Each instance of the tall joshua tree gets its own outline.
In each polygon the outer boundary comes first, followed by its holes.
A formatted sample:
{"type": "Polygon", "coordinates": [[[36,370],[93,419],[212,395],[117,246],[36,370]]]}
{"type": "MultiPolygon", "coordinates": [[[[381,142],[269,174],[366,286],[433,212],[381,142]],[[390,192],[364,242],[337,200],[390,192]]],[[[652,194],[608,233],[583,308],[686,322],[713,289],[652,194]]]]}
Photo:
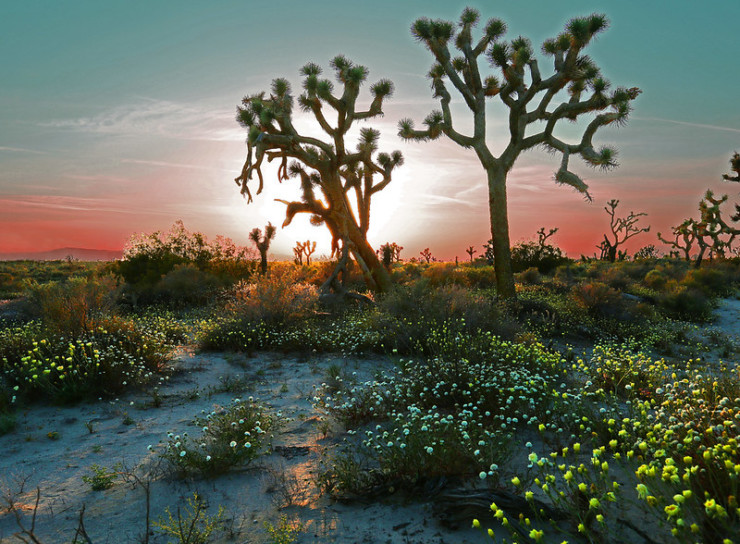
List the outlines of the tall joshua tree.
{"type": "Polygon", "coordinates": [[[263,238],[261,229],[255,228],[250,232],[249,236],[250,240],[254,243],[258,250],[261,258],[260,271],[261,275],[265,275],[267,271],[267,254],[271,242],[274,238],[276,234],[276,229],[269,221],[265,228],[265,233],[263,238]]]}
{"type": "Polygon", "coordinates": [[[637,88],[617,88],[610,92],[610,83],[602,76],[599,67],[583,51],[593,38],[609,26],[605,15],[592,15],[570,20],[561,34],[544,42],[542,52],[553,59],[554,73],[543,78],[529,39],[520,36],[509,42],[501,40],[506,30],[505,22],[494,18],[487,22],[479,39],[473,40],[473,29],[479,21],[479,14],[475,9],[465,8],[457,26],[448,21],[419,18],[411,27],[412,35],[426,45],[436,60],[429,73],[434,97],[440,99],[441,111],[434,111],[425,118],[425,130],[415,130],[412,120],[406,118],[399,123],[399,133],[402,138],[417,140],[436,139],[443,134],[459,145],[473,149],[487,174],[491,228],[497,289],[499,296],[513,299],[515,292],[511,263],[506,186],[507,176],[522,152],[537,147],[561,154],[561,163],[554,176],[554,182],[571,186],[590,200],[586,183],[569,169],[570,156],[579,155],[591,166],[609,169],[616,166],[615,151],[607,146],[595,151],[592,141],[597,130],[603,126],[624,124],[630,111],[630,103],[641,91],[637,88]],[[499,157],[493,154],[487,143],[486,101],[497,97],[508,109],[509,142],[499,157]],[[450,83],[462,97],[473,118],[473,133],[467,136],[454,128],[450,105],[450,83]],[[554,134],[560,121],[575,121],[578,117],[599,111],[588,124],[578,142],[568,143],[554,134]],[[483,77],[479,65],[480,57],[491,63],[500,78],[493,75],[483,77]],[[568,96],[555,105],[557,93],[565,89],[568,96]],[[450,49],[450,41],[460,55],[454,56],[450,49]]]}
{"type": "Polygon", "coordinates": [[[327,137],[323,139],[298,133],[293,123],[293,97],[289,82],[283,78],[273,80],[270,94],[261,93],[245,97],[237,112],[237,121],[248,130],[247,157],[240,175],[235,180],[250,203],[253,199],[248,184],[256,171],[259,180],[258,195],[263,187],[262,163],[266,155],[268,161],[279,158],[278,181],[299,176],[302,193],[301,201],[280,201],[287,205],[286,216],[283,226],[287,226],[297,213],[309,213],[313,224],[325,224],[332,234],[332,253],[338,253],[340,244],[349,251],[360,265],[369,286],[382,292],[390,287],[390,277],[367,240],[372,196],[390,184],[392,171],[403,162],[401,152],[377,153],[379,131],[366,127],[360,128],[357,149],[347,149],[345,138],[355,122],[381,116],[383,101],[393,93],[393,83],[384,78],[370,87],[373,99],[366,111],[357,111],[357,101],[362,83],[367,79],[368,71],[364,66],[356,65],[341,55],[330,61],[338,82],[342,88],[341,93],[334,94],[334,85],[330,80],[321,78],[322,68],[311,62],[300,69],[303,77],[303,92],[297,98],[299,108],[312,114],[327,137]],[[328,112],[335,115],[336,124],[329,123],[328,112]],[[351,199],[356,205],[357,214],[352,210],[351,199]]]}

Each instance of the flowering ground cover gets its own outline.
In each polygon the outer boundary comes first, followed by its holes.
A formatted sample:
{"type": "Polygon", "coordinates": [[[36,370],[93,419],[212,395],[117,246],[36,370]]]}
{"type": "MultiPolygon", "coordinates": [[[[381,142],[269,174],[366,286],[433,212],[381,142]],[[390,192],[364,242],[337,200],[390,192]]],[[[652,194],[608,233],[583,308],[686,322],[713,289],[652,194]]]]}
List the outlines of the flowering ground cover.
{"type": "MultiPolygon", "coordinates": [[[[150,526],[162,529],[151,541],[164,541],[181,511],[197,517],[213,542],[238,534],[250,541],[357,541],[351,523],[371,542],[374,530],[356,518],[369,500],[389,542],[444,542],[736,542],[740,524],[737,500],[740,474],[740,376],[737,319],[718,319],[713,326],[677,320],[673,298],[663,309],[659,291],[638,284],[630,287],[636,298],[616,296],[607,283],[566,285],[553,279],[519,287],[519,300],[510,306],[497,306],[487,288],[411,282],[369,306],[331,314],[317,311],[316,291],[291,273],[229,288],[212,307],[175,312],[161,308],[128,313],[104,306],[99,284],[88,280],[71,284],[80,297],[95,294],[99,307],[47,305],[47,315],[0,325],[0,438],[10,449],[9,459],[33,461],[59,446],[50,469],[72,476],[33,479],[50,498],[49,512],[64,502],[91,504],[93,492],[141,506],[142,496],[122,492],[123,483],[160,494],[148,508],[168,514],[150,526]],[[39,423],[32,414],[58,412],[67,416],[39,423]],[[106,412],[120,424],[101,423],[95,412],[106,412]],[[455,519],[444,532],[431,518],[455,519]],[[63,422],[83,420],[72,433],[63,422]],[[333,501],[350,501],[340,515],[333,501]],[[319,530],[321,515],[335,520],[319,530]],[[224,520],[244,516],[228,530],[224,520]],[[124,433],[127,446],[112,436],[124,433]],[[254,520],[267,523],[255,532],[254,520]],[[202,502],[208,489],[214,500],[202,502]]],[[[88,510],[88,529],[108,539],[115,527],[96,511],[88,510]]],[[[686,274],[680,281],[699,292],[703,284],[725,289],[713,275],[686,274]]],[[[599,267],[587,273],[616,285],[626,279],[599,267]]],[[[0,539],[19,530],[14,517],[0,517],[0,539]]],[[[16,495],[6,493],[8,513],[20,512],[16,495]]],[[[36,293],[66,293],[64,286],[52,285],[36,293]]],[[[727,299],[722,315],[731,315],[737,300],[727,299]]],[[[53,513],[39,527],[56,526],[53,513]]]]}

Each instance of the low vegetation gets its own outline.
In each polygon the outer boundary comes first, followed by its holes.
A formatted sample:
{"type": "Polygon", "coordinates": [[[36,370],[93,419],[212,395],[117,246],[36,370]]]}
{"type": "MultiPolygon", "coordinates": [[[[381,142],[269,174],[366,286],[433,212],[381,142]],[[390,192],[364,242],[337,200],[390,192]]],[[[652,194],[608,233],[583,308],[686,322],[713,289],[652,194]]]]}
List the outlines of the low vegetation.
{"type": "MultiPolygon", "coordinates": [[[[734,364],[740,349],[729,337],[699,329],[710,319],[717,299],[737,294],[740,262],[720,258],[697,269],[684,260],[645,256],[635,261],[570,261],[546,247],[546,237],[523,252],[532,266],[519,273],[515,301],[498,301],[492,268],[482,259],[467,264],[389,262],[394,287],[370,304],[323,307],[318,288],[331,272],[331,263],[272,263],[264,276],[254,268],[215,289],[206,306],[187,298],[130,306],[131,285],[105,265],[90,273],[42,283],[27,281],[23,315],[0,325],[0,433],[13,433],[17,408],[41,402],[68,403],[120,396],[135,388],[149,389],[156,400],[177,345],[194,344],[202,350],[250,352],[268,350],[307,354],[384,355],[395,363],[365,382],[334,368],[310,396],[326,427],[345,439],[327,449],[314,478],[320,492],[348,500],[401,493],[408,497],[433,495],[483,532],[507,541],[558,540],[593,542],[630,540],[692,542],[731,542],[740,525],[737,501],[740,470],[740,372],[734,364]]],[[[153,450],[174,477],[211,478],[250,465],[271,452],[272,438],[279,433],[283,417],[255,399],[240,398],[195,417],[192,424],[174,430],[153,450]]],[[[154,527],[172,536],[188,523],[203,536],[223,526],[220,512],[206,519],[197,502],[154,523],[154,527]]],[[[105,490],[117,481],[119,471],[93,464],[85,480],[92,489],[105,490]]],[[[282,521],[267,528],[273,539],[294,540],[301,528],[282,521]]],[[[361,278],[354,270],[345,281],[361,278]]]]}

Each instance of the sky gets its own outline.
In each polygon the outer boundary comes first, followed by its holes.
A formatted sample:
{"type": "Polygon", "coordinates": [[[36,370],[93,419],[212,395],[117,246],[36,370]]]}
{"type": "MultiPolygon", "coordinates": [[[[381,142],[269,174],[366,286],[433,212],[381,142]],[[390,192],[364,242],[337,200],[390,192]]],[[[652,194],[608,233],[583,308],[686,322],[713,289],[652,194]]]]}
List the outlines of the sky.
{"type": "MultiPolygon", "coordinates": [[[[589,185],[593,203],[551,180],[560,158],[536,150],[522,155],[507,178],[511,243],[535,238],[538,227],[560,228],[552,241],[572,256],[593,254],[609,223],[603,206],[612,198],[621,200],[617,212],[646,212],[651,231],[631,240],[630,250],[658,242],[655,235],[697,213],[698,203],[707,188],[738,201],[738,186],[721,181],[733,151],[740,150],[740,72],[737,68],[739,2],[724,0],[692,1],[468,1],[218,1],[38,1],[3,3],[0,20],[0,253],[71,247],[120,249],[133,233],[165,231],[180,218],[189,230],[230,237],[244,245],[251,228],[283,223],[285,207],[274,199],[297,199],[299,192],[296,179],[278,184],[275,167],[265,169],[267,188],[248,206],[234,182],[246,157],[244,130],[233,119],[242,96],[268,89],[273,78],[284,77],[300,89],[299,67],[312,60],[330,73],[329,60],[340,53],[370,69],[359,103],[370,104],[369,84],[385,77],[395,82],[395,95],[384,104],[384,116],[364,123],[381,130],[380,150],[402,150],[406,163],[395,171],[390,185],[373,199],[369,240],[374,247],[393,241],[404,247],[401,258],[417,257],[425,247],[440,259],[468,258],[464,249],[472,245],[479,249],[491,237],[485,173],[473,153],[443,138],[427,143],[403,142],[397,135],[398,119],[412,117],[418,126],[428,113],[437,108],[426,75],[433,57],[408,31],[413,21],[422,16],[456,21],[466,4],[479,9],[483,21],[496,16],[508,23],[507,39],[526,35],[537,50],[544,39],[557,35],[570,18],[595,12],[607,14],[611,27],[586,49],[613,85],[642,88],[626,127],[600,129],[594,142],[617,147],[620,167],[606,174],[590,169],[577,159],[570,162],[589,185]]],[[[296,241],[317,240],[318,254],[329,253],[329,234],[299,215],[289,227],[279,230],[271,250],[275,258],[288,257],[296,241]]],[[[506,145],[505,111],[498,105],[489,106],[487,139],[494,152],[506,145]]],[[[470,127],[470,114],[455,96],[452,115],[460,132],[470,127]]],[[[309,133],[317,130],[308,114],[296,114],[296,126],[309,133]]],[[[562,132],[579,140],[578,124],[562,132]]],[[[550,73],[547,59],[540,57],[541,71],[550,73]]]]}

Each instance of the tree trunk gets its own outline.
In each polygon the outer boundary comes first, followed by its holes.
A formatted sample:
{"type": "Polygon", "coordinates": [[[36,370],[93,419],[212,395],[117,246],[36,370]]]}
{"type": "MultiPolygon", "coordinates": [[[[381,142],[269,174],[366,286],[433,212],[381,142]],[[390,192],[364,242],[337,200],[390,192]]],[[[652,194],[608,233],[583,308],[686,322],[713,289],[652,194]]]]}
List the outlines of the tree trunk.
{"type": "Polygon", "coordinates": [[[353,245],[353,252],[362,268],[368,285],[373,289],[379,292],[385,292],[389,290],[392,284],[390,276],[388,272],[383,266],[376,254],[361,231],[355,225],[350,225],[348,229],[348,235],[353,245]],[[362,266],[363,262],[365,266],[362,266]]]}
{"type": "Polygon", "coordinates": [[[266,275],[267,271],[268,264],[267,263],[267,253],[266,251],[264,252],[260,252],[261,261],[260,266],[260,272],[262,276],[266,275]]]}
{"type": "Polygon", "coordinates": [[[489,194],[489,205],[494,261],[494,268],[496,279],[497,294],[502,299],[514,299],[516,295],[511,261],[506,188],[506,171],[499,167],[489,167],[487,171],[489,194]]]}

